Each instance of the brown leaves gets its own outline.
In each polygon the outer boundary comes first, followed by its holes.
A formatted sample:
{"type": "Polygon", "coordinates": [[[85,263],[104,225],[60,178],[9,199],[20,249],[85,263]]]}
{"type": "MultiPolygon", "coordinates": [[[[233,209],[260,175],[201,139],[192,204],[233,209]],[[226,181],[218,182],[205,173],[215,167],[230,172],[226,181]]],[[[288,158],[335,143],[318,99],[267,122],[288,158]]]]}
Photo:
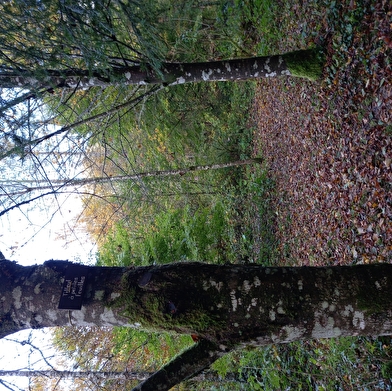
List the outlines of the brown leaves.
{"type": "MultiPolygon", "coordinates": [[[[387,262],[392,260],[392,146],[391,136],[392,116],[392,75],[391,64],[384,56],[391,56],[390,49],[380,46],[379,32],[369,33],[374,26],[385,36],[391,33],[382,13],[376,10],[371,18],[366,19],[363,26],[354,31],[352,46],[348,47],[349,60],[337,72],[331,83],[320,86],[305,82],[289,80],[269,80],[260,82],[255,102],[255,119],[259,125],[255,135],[255,157],[262,152],[277,183],[278,197],[275,202],[277,218],[277,227],[282,253],[282,264],[339,264],[377,262],[387,262]]],[[[328,56],[335,56],[332,50],[328,56]]]]}
{"type": "MultiPolygon", "coordinates": [[[[355,261],[387,261],[391,255],[392,232],[391,227],[392,212],[391,208],[392,182],[390,158],[391,154],[391,139],[381,128],[366,129],[355,114],[340,118],[325,107],[322,113],[313,109],[311,96],[319,95],[321,104],[326,106],[330,103],[323,91],[310,85],[290,85],[285,81],[275,81],[262,86],[257,97],[256,106],[261,100],[264,108],[257,112],[259,128],[255,136],[255,155],[261,149],[277,182],[279,198],[276,202],[278,226],[282,248],[289,246],[292,260],[303,264],[348,263],[355,261]]],[[[291,258],[283,262],[291,262],[291,258]]]]}

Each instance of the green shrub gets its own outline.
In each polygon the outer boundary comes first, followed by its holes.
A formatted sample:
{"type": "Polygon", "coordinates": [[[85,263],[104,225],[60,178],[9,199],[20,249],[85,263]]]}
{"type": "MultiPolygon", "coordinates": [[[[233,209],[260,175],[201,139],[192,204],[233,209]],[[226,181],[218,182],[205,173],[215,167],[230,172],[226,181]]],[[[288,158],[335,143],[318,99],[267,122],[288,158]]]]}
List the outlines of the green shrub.
{"type": "Polygon", "coordinates": [[[228,216],[224,205],[219,202],[211,207],[200,207],[193,211],[189,205],[181,209],[169,209],[156,215],[152,224],[148,226],[143,225],[133,232],[131,227],[125,228],[122,223],[118,223],[105,242],[101,247],[98,257],[98,264],[105,265],[128,265],[132,264],[139,265],[160,264],[187,260],[219,263],[227,261],[225,250],[230,228],[228,221],[228,216]]]}

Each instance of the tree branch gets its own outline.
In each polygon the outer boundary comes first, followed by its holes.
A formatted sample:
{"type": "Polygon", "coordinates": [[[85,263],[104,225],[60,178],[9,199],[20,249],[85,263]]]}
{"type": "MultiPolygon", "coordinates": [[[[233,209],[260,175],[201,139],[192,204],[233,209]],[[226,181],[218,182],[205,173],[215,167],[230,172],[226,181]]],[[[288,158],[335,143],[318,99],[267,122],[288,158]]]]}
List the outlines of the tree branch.
{"type": "Polygon", "coordinates": [[[203,339],[179,355],[162,368],[132,390],[133,391],[154,391],[158,390],[163,391],[168,390],[177,384],[196,375],[203,370],[211,365],[215,361],[229,351],[225,346],[219,346],[216,344],[207,340],[203,339]]]}
{"type": "MultiPolygon", "coordinates": [[[[160,90],[165,87],[161,86],[153,86],[150,90],[145,93],[140,95],[133,99],[119,105],[115,106],[110,109],[92,116],[75,122],[69,125],[64,126],[61,128],[53,132],[40,137],[33,140],[28,140],[22,145],[25,147],[35,147],[44,141],[49,139],[55,136],[62,134],[87,123],[104,117],[108,115],[116,112],[120,110],[131,106],[134,107],[142,101],[160,90]]],[[[15,146],[9,150],[0,154],[0,160],[17,153],[20,149],[20,146],[15,146]]]]}

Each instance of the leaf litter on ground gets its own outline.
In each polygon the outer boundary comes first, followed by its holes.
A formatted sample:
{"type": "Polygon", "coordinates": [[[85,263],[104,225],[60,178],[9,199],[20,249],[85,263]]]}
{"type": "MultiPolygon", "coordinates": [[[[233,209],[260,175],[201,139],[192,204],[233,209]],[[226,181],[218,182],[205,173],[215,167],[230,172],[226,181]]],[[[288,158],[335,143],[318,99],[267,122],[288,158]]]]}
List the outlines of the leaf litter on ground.
{"type": "MultiPolygon", "coordinates": [[[[292,37],[302,31],[319,26],[319,37],[309,38],[318,43],[321,37],[325,44],[327,60],[322,83],[315,83],[292,79],[261,80],[257,86],[253,117],[257,129],[254,134],[254,156],[264,156],[271,175],[276,181],[276,193],[274,199],[276,235],[278,239],[281,264],[310,265],[392,262],[392,44],[392,6],[389,1],[343,1],[339,5],[326,7],[317,13],[318,19],[312,13],[293,7],[300,17],[291,19],[292,37]]],[[[291,38],[281,50],[290,50],[298,43],[291,38]]]]}

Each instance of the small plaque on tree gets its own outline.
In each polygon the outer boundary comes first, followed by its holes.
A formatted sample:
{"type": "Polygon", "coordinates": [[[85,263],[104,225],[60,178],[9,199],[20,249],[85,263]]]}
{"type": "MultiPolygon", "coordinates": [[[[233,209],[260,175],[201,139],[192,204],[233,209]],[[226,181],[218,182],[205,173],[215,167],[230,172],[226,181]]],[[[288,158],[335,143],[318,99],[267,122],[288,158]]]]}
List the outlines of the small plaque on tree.
{"type": "Polygon", "coordinates": [[[82,306],[82,302],[84,295],[87,277],[87,273],[88,267],[81,265],[73,264],[69,264],[66,269],[65,276],[58,308],[61,309],[76,310],[80,310],[82,306]]]}

